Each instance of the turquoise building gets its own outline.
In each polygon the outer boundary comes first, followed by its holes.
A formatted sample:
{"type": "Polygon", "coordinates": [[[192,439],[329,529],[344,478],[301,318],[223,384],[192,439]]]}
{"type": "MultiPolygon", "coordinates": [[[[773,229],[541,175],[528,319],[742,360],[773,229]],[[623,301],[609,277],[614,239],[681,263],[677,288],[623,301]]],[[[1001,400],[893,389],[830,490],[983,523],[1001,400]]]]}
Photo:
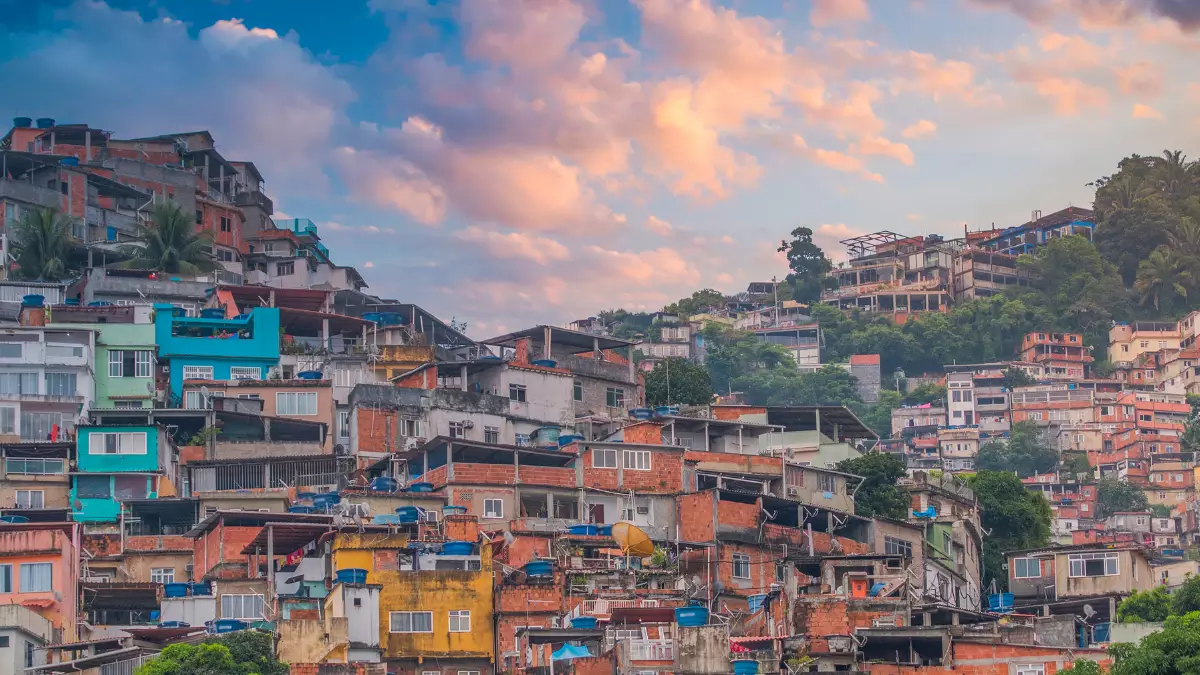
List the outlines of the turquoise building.
{"type": "Polygon", "coordinates": [[[278,364],[280,349],[280,315],[278,309],[260,307],[233,318],[211,317],[188,318],[183,311],[168,305],[155,305],[155,332],[159,361],[169,362],[170,396],[175,406],[182,405],[183,381],[188,380],[212,380],[267,379],[269,370],[278,364]]]}
{"type": "Polygon", "coordinates": [[[164,431],[157,426],[86,426],[77,428],[76,472],[72,476],[70,500],[74,520],[82,522],[116,522],[119,518],[122,500],[157,498],[164,490],[173,496],[175,490],[166,477],[174,474],[172,449],[164,431]]]}

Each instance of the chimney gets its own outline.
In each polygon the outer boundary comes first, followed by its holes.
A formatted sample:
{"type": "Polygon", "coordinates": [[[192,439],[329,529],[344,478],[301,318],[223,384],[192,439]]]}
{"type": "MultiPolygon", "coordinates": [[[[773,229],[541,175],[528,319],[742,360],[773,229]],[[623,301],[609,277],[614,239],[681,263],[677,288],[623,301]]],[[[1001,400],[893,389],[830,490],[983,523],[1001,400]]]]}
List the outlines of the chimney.
{"type": "Polygon", "coordinates": [[[46,324],[46,310],[44,304],[44,296],[38,295],[25,295],[22,300],[21,308],[18,319],[19,325],[26,327],[44,327],[46,324]]]}

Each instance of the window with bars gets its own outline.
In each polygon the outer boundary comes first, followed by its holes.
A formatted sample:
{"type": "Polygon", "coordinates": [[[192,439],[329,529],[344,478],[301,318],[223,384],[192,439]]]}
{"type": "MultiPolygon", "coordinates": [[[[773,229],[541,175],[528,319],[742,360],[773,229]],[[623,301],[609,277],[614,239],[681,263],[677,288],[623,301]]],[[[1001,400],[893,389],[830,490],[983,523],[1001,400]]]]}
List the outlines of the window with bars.
{"type": "Polygon", "coordinates": [[[606,389],[606,404],[608,407],[619,408],[624,408],[625,404],[625,391],[621,388],[614,388],[610,387],[606,389]]]}
{"type": "Polygon", "coordinates": [[[230,380],[256,380],[261,379],[261,367],[230,367],[230,380]]]}
{"type": "Polygon", "coordinates": [[[213,366],[183,366],[183,380],[213,380],[213,366]]]}
{"type": "Polygon", "coordinates": [[[1069,555],[1069,576],[1073,578],[1084,577],[1115,576],[1119,574],[1119,553],[1083,553],[1069,555]]]}
{"type": "Polygon", "coordinates": [[[499,444],[499,427],[484,426],[484,442],[486,443],[499,444]]]}
{"type": "Polygon", "coordinates": [[[338,433],[340,438],[348,439],[350,436],[350,411],[339,411],[339,426],[338,433]]]}
{"type": "Polygon", "coordinates": [[[527,402],[527,388],[525,385],[517,384],[509,384],[509,400],[516,402],[527,402]]]}
{"type": "Polygon", "coordinates": [[[264,596],[255,594],[226,594],[221,597],[221,618],[228,619],[262,619],[264,608],[264,596]]]}

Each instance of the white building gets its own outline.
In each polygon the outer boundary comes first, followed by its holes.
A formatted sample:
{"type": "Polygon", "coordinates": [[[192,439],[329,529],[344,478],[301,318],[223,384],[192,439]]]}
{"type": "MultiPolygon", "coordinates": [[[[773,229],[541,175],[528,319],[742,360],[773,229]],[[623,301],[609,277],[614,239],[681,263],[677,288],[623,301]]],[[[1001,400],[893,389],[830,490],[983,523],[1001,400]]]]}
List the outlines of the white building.
{"type": "Polygon", "coordinates": [[[65,330],[44,328],[45,312],[40,308],[23,308],[21,318],[23,327],[0,333],[0,436],[27,441],[49,441],[55,428],[70,437],[79,418],[87,413],[94,399],[95,383],[94,376],[95,330],[80,328],[65,330]]]}

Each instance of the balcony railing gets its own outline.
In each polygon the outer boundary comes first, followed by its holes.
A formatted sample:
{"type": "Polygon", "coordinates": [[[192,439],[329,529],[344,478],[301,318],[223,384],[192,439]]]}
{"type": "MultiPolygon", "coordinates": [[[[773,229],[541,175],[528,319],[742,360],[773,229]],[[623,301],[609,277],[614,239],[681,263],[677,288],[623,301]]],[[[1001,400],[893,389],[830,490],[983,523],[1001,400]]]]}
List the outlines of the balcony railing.
{"type": "Polygon", "coordinates": [[[675,645],[673,640],[629,640],[629,647],[630,661],[673,661],[675,657],[675,645]]]}
{"type": "Polygon", "coordinates": [[[92,610],[85,613],[87,622],[95,626],[128,626],[153,625],[159,623],[159,610],[136,610],[112,609],[110,610],[92,610]]]}
{"type": "Polygon", "coordinates": [[[294,336],[285,336],[280,345],[280,353],[284,355],[320,355],[333,354],[366,355],[376,348],[359,338],[345,338],[324,340],[318,337],[294,336]]]}
{"type": "Polygon", "coordinates": [[[155,656],[153,655],[141,655],[134,658],[100,665],[99,675],[131,675],[147,662],[155,656]]]}
{"type": "Polygon", "coordinates": [[[660,607],[660,601],[648,599],[593,599],[584,601],[581,606],[581,610],[584,615],[605,616],[610,615],[613,609],[626,608],[637,608],[660,607]]]}

